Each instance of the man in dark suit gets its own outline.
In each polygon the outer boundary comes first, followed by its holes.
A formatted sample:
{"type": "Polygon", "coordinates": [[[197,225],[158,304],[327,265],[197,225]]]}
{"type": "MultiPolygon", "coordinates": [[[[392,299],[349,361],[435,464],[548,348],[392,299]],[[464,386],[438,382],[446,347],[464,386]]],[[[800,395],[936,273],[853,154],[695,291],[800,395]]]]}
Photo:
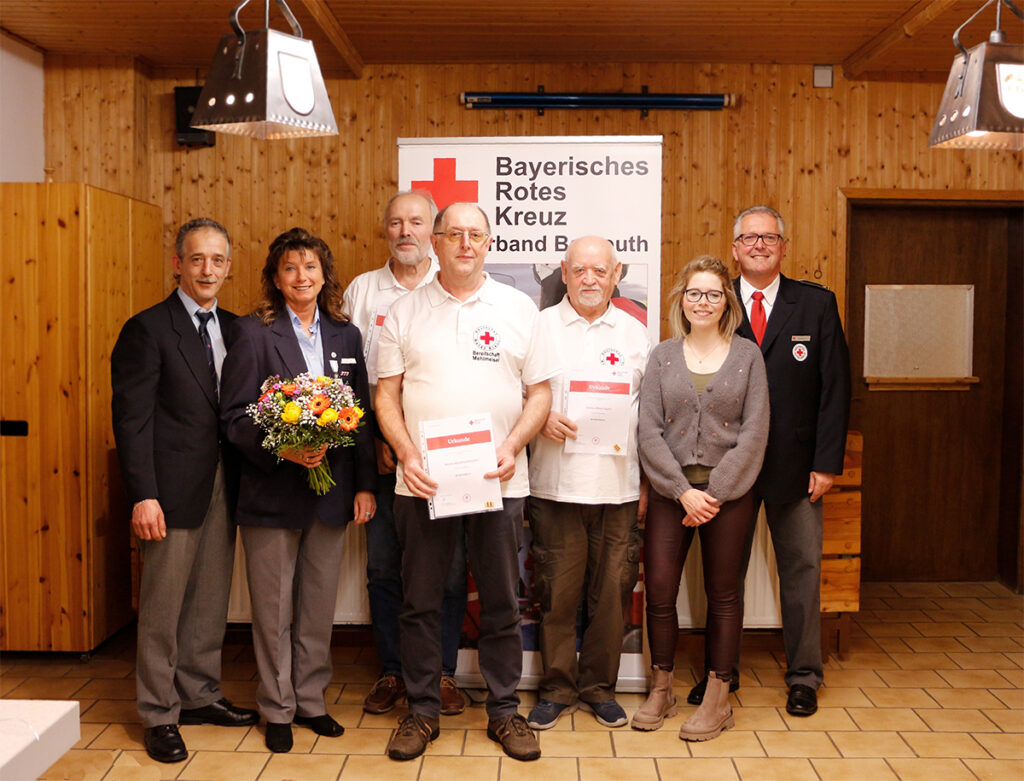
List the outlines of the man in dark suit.
{"type": "MultiPolygon", "coordinates": [[[[759,343],[766,366],[770,397],[770,431],[764,463],[755,487],[755,513],[763,502],[777,560],[784,642],[787,658],[788,713],[807,717],[817,710],[816,692],[824,679],[820,637],[820,590],[823,518],[821,499],[843,468],[850,398],[849,356],[835,297],[828,289],[816,283],[789,279],[779,272],[786,248],[785,223],[776,210],[759,204],[740,213],[734,224],[733,255],[741,270],[733,285],[744,309],[744,320],[737,333],[759,343]]],[[[705,679],[690,692],[689,702],[702,700],[705,679]]]]}
{"type": "Polygon", "coordinates": [[[258,722],[256,711],[234,707],[220,691],[221,655],[234,553],[235,529],[228,496],[233,480],[226,474],[220,445],[218,388],[220,367],[227,351],[223,337],[235,315],[217,307],[217,295],[231,267],[228,231],[211,219],[195,219],[183,225],[177,235],[172,263],[179,286],[168,298],[131,318],[123,327],[111,355],[113,425],[124,482],[133,505],[131,527],[140,540],[144,560],[139,605],[137,657],[137,705],[145,730],[145,750],[156,761],[177,763],[188,756],[177,725],[211,723],[226,726],[246,726],[258,722]]]}

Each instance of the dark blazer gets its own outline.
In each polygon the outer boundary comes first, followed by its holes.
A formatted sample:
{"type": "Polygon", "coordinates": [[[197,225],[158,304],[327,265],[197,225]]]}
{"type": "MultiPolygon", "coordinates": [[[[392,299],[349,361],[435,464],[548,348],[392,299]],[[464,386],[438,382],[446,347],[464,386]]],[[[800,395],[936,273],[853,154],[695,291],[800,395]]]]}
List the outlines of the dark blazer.
{"type": "MultiPolygon", "coordinates": [[[[813,282],[797,281],[781,276],[778,294],[768,321],[761,349],[766,368],[770,400],[770,428],[765,460],[756,485],[757,493],[766,501],[774,503],[792,502],[807,495],[810,471],[840,474],[843,469],[851,390],[848,351],[834,294],[826,288],[813,282]]],[[[736,332],[757,343],[744,307],[743,322],[736,332]]],[[[735,293],[740,296],[739,279],[734,281],[735,293]]]]}
{"type": "Polygon", "coordinates": [[[307,484],[306,469],[292,462],[280,460],[262,447],[263,434],[246,412],[246,407],[258,398],[261,385],[267,377],[277,374],[289,379],[308,370],[287,312],[280,313],[269,327],[253,315],[238,319],[234,325],[231,348],[224,364],[221,385],[223,426],[228,439],[242,454],[239,499],[235,517],[238,524],[280,528],[307,528],[317,516],[328,525],[343,525],[352,519],[354,496],[357,491],[374,491],[378,482],[374,442],[375,423],[369,408],[369,388],[360,333],[355,325],[337,322],[321,309],[320,317],[325,373],[337,375],[351,386],[366,415],[362,426],[356,431],[354,447],[332,448],[327,454],[336,485],[326,496],[318,497],[307,484]],[[332,360],[337,362],[338,372],[332,371],[332,360]]]}
{"type": "MultiPolygon", "coordinates": [[[[196,327],[175,290],[167,299],[135,315],[124,324],[111,355],[111,368],[113,429],[124,483],[131,503],[151,498],[159,499],[168,528],[197,528],[203,521],[211,499],[218,458],[221,454],[217,392],[196,327]]],[[[217,307],[218,322],[227,345],[234,314],[217,307]]],[[[229,454],[225,453],[225,479],[230,507],[236,485],[229,454]]]]}

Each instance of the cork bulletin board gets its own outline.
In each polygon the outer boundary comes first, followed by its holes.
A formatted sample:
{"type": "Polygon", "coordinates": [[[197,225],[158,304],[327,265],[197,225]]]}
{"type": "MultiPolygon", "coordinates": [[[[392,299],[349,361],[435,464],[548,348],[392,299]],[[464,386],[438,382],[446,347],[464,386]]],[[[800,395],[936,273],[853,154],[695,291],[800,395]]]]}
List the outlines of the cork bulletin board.
{"type": "Polygon", "coordinates": [[[973,354],[973,319],[974,285],[867,285],[865,301],[864,376],[869,385],[880,385],[892,389],[901,384],[912,386],[967,385],[978,380],[972,376],[973,354]]]}

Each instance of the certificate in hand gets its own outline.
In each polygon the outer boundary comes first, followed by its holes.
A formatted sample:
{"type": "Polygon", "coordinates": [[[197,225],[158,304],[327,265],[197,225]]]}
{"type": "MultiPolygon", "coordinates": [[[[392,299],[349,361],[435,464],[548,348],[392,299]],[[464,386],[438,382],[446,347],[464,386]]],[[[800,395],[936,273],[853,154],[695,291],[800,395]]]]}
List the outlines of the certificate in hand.
{"type": "Polygon", "coordinates": [[[493,439],[490,413],[482,413],[425,421],[420,424],[421,452],[425,469],[438,484],[437,492],[429,501],[430,518],[436,518],[498,510],[502,508],[500,481],[496,478],[486,479],[482,476],[497,469],[495,444],[493,439]]]}
{"type": "Polygon", "coordinates": [[[565,376],[565,415],[577,425],[576,439],[565,439],[565,452],[626,456],[628,442],[631,402],[631,372],[588,368],[566,371],[565,376]]]}

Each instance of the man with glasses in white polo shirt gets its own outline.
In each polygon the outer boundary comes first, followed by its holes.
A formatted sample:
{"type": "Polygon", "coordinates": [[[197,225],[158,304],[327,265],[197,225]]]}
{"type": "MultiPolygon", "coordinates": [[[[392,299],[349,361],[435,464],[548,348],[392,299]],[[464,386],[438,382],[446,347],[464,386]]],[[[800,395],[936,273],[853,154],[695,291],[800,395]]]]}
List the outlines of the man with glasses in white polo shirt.
{"type": "Polygon", "coordinates": [[[452,203],[437,216],[432,243],[441,268],[435,281],[400,298],[389,310],[380,338],[376,408],[378,420],[399,461],[394,512],[403,554],[404,601],[400,621],[402,666],[410,710],[389,742],[388,755],[397,761],[417,758],[439,733],[441,661],[440,626],[442,591],[458,536],[464,528],[466,550],[480,599],[479,667],[487,685],[488,736],[513,758],[530,761],[541,756],[538,740],[518,711],[522,653],[517,587],[525,499],[529,490],[525,446],[546,421],[551,402],[549,379],[559,370],[556,352],[535,339],[536,306],[525,294],[495,281],[482,270],[492,240],[487,216],[476,204],[452,203]],[[501,480],[501,509],[431,519],[427,501],[439,488],[424,467],[419,445],[421,423],[469,413],[490,413],[497,468],[482,477],[501,480]]]}

